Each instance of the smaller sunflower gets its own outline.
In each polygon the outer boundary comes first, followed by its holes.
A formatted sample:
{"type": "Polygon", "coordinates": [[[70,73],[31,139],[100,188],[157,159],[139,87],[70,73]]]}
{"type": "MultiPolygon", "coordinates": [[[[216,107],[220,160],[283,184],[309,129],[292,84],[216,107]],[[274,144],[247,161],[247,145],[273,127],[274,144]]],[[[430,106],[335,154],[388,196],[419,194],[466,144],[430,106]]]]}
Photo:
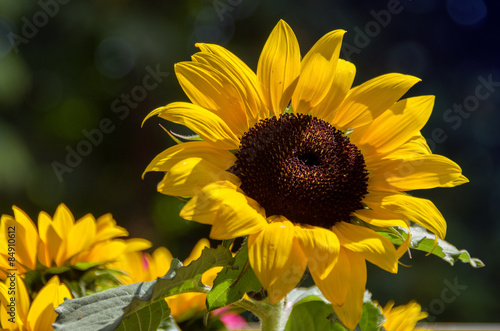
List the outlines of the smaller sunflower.
{"type": "Polygon", "coordinates": [[[387,331],[411,331],[415,330],[426,331],[420,328],[415,328],[417,322],[427,317],[429,313],[421,311],[421,307],[416,301],[412,301],[405,305],[394,307],[394,301],[389,301],[384,308],[381,308],[386,320],[382,325],[387,331]]]}
{"type": "Polygon", "coordinates": [[[40,212],[38,218],[38,227],[24,211],[13,205],[14,216],[3,214],[0,220],[0,230],[2,234],[0,238],[0,279],[5,279],[7,274],[6,269],[17,269],[17,274],[23,274],[31,270],[74,265],[81,262],[104,263],[113,261],[124,253],[143,250],[150,247],[151,243],[144,239],[117,239],[128,235],[126,229],[117,225],[111,214],[105,214],[96,220],[90,213],[76,221],[73,215],[66,205],[60,204],[56,210],[53,218],[45,212],[40,212]],[[10,266],[8,253],[9,242],[15,242],[15,267],[10,266]],[[8,238],[11,232],[15,238],[8,238]]]}
{"type": "Polygon", "coordinates": [[[15,277],[15,283],[16,293],[14,297],[8,293],[11,285],[11,279],[7,279],[5,283],[0,283],[0,297],[1,301],[0,312],[0,321],[2,330],[21,331],[31,331],[50,330],[57,317],[55,310],[66,298],[72,298],[71,292],[66,285],[60,282],[58,276],[53,276],[43,287],[37,294],[33,301],[31,299],[23,279],[19,277],[15,277]],[[15,310],[13,313],[9,304],[12,298],[15,298],[15,310]]]}

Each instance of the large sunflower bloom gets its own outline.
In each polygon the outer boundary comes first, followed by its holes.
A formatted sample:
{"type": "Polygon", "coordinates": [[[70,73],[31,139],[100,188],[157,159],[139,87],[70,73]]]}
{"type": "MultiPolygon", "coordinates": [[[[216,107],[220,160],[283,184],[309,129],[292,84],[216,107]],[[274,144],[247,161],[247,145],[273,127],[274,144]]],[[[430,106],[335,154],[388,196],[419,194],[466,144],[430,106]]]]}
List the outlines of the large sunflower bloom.
{"type": "Polygon", "coordinates": [[[431,114],[435,97],[423,96],[399,100],[419,79],[411,76],[393,73],[380,76],[352,88],[355,72],[355,65],[338,58],[344,31],[338,29],[323,36],[302,59],[295,35],[285,21],[280,21],[272,32],[261,53],[256,74],[231,52],[217,45],[197,44],[201,51],[192,56],[192,61],[175,64],[175,71],[180,84],[192,103],[176,102],[152,111],[147,118],[155,115],[187,127],[204,139],[176,145],[159,154],[145,171],[162,171],[166,173],[157,190],[166,195],[193,197],[181,211],[182,218],[212,225],[210,236],[215,239],[228,239],[248,235],[249,262],[268,294],[271,304],[279,301],[297,284],[308,267],[315,282],[346,326],[353,329],[360,319],[366,279],[365,259],[390,272],[397,273],[398,259],[408,249],[409,239],[396,250],[391,242],[360,222],[375,227],[408,227],[408,220],[421,224],[441,238],[445,236],[446,224],[441,214],[431,201],[407,195],[404,191],[459,185],[467,181],[458,165],[444,157],[432,154],[420,131],[431,114]]]}
{"type": "Polygon", "coordinates": [[[111,214],[105,214],[96,220],[90,213],[76,221],[73,215],[66,205],[60,204],[56,210],[53,218],[45,212],[39,212],[37,226],[26,213],[16,206],[13,207],[14,216],[5,214],[1,216],[0,225],[1,234],[0,239],[0,279],[5,279],[8,269],[15,269],[17,274],[23,274],[31,270],[74,265],[80,262],[104,263],[113,261],[119,256],[127,252],[143,250],[150,247],[151,243],[144,239],[117,239],[128,235],[126,229],[117,225],[111,214]],[[14,257],[9,255],[9,246],[15,244],[14,257]]]}
{"type": "MultiPolygon", "coordinates": [[[[165,275],[170,268],[173,257],[169,250],[164,247],[158,247],[151,255],[144,252],[133,252],[123,255],[117,262],[109,264],[108,268],[121,271],[123,273],[116,276],[123,285],[139,282],[148,282],[165,275]]],[[[167,296],[166,300],[171,310],[171,314],[178,323],[188,319],[197,313],[206,309],[205,302],[206,298],[206,294],[202,293],[184,293],[168,297],[167,296]]],[[[201,239],[195,246],[190,254],[183,264],[187,265],[200,257],[203,249],[210,246],[208,239],[201,239]]],[[[202,283],[208,286],[212,286],[215,278],[222,267],[214,267],[205,272],[202,276],[202,283]]]]}
{"type": "Polygon", "coordinates": [[[70,291],[66,285],[60,282],[58,276],[53,276],[38,293],[32,302],[23,279],[17,276],[13,279],[8,278],[5,283],[0,283],[0,298],[1,302],[0,311],[0,321],[2,330],[25,331],[52,330],[51,324],[55,322],[57,316],[55,310],[65,299],[72,297],[70,291]],[[11,295],[13,287],[15,290],[15,296],[11,295]],[[13,301],[15,305],[11,305],[13,301]]]}

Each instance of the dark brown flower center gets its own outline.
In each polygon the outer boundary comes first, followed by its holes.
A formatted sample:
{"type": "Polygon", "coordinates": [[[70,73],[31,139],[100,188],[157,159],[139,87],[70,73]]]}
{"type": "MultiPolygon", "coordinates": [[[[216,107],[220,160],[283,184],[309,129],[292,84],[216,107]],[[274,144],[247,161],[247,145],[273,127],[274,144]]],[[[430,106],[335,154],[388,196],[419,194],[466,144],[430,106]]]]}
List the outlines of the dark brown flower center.
{"type": "Polygon", "coordinates": [[[342,132],[323,120],[307,115],[284,114],[279,117],[272,117],[259,122],[242,136],[239,150],[236,154],[237,160],[230,170],[242,180],[241,189],[250,197],[257,201],[265,210],[267,216],[283,215],[293,222],[329,228],[339,221],[348,221],[352,212],[363,207],[361,201],[367,193],[368,174],[362,154],[342,132]]]}

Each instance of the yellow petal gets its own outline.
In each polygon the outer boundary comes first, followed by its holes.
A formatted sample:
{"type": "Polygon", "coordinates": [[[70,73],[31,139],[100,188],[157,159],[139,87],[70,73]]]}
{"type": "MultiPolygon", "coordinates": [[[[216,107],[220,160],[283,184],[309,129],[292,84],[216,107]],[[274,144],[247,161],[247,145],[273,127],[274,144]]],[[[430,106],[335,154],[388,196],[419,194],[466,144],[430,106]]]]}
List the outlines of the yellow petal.
{"type": "Polygon", "coordinates": [[[153,262],[152,264],[154,267],[154,273],[152,270],[153,278],[164,276],[170,268],[171,260],[172,262],[173,257],[169,250],[164,247],[159,247],[153,252],[152,257],[153,262]]]}
{"type": "Polygon", "coordinates": [[[237,149],[239,145],[239,140],[224,121],[218,116],[208,110],[194,104],[183,102],[174,102],[166,106],[155,109],[146,117],[144,121],[151,117],[156,115],[169,121],[186,126],[200,136],[204,140],[219,148],[230,150],[237,149]]]}
{"type": "Polygon", "coordinates": [[[469,182],[462,174],[462,169],[454,162],[444,156],[433,154],[415,157],[398,159],[385,159],[381,161],[380,166],[376,170],[372,170],[372,187],[378,190],[392,190],[405,191],[423,189],[428,189],[438,187],[451,187],[469,182]]]}
{"type": "Polygon", "coordinates": [[[192,250],[189,256],[185,259],[183,264],[186,265],[190,264],[193,261],[197,259],[201,256],[203,249],[208,248],[210,248],[210,243],[208,239],[204,238],[203,238],[201,239],[200,239],[192,250]]]}
{"type": "Polygon", "coordinates": [[[290,101],[296,85],[301,70],[299,45],[293,31],[287,23],[282,20],[280,20],[271,33],[262,51],[257,68],[257,78],[259,82],[263,97],[268,107],[271,111],[271,115],[277,116],[284,112],[290,101]]]}
{"type": "Polygon", "coordinates": [[[221,73],[231,81],[233,86],[237,89],[244,102],[250,126],[253,126],[259,119],[268,117],[268,111],[265,106],[260,95],[260,91],[256,75],[244,62],[235,55],[223,47],[215,44],[208,44],[198,43],[195,46],[199,47],[203,51],[192,56],[193,61],[203,63],[212,67],[217,71],[221,73]]]}
{"type": "Polygon", "coordinates": [[[206,185],[213,182],[226,180],[239,184],[240,181],[238,177],[224,170],[210,162],[198,157],[192,157],[181,160],[172,166],[158,186],[157,191],[167,195],[176,196],[193,196],[202,188],[206,185]]]}
{"type": "Polygon", "coordinates": [[[80,262],[111,262],[115,261],[125,252],[127,248],[127,244],[125,240],[119,239],[114,239],[116,240],[111,240],[97,243],[88,251],[80,254],[73,258],[71,262],[74,264],[80,262]]]}
{"type": "Polygon", "coordinates": [[[103,215],[97,219],[96,226],[96,233],[95,242],[102,241],[114,238],[128,236],[128,232],[124,227],[118,226],[113,218],[112,214],[108,213],[103,215]]]}
{"type": "Polygon", "coordinates": [[[133,239],[129,239],[125,240],[126,246],[124,250],[124,253],[139,251],[142,251],[148,249],[152,246],[151,242],[145,239],[141,238],[131,238],[133,239]]]}
{"type": "Polygon", "coordinates": [[[409,229],[409,225],[407,221],[397,219],[393,219],[394,215],[388,215],[382,212],[373,210],[366,209],[362,209],[355,212],[353,216],[357,217],[367,223],[374,226],[381,227],[399,227],[405,229],[406,233],[408,234],[407,239],[396,249],[398,260],[406,253],[408,249],[410,244],[411,236],[409,229]]]}
{"type": "Polygon", "coordinates": [[[339,59],[337,64],[335,76],[327,94],[324,98],[312,111],[312,115],[322,119],[328,122],[331,122],[351,87],[355,76],[356,70],[355,65],[345,60],[339,59]]]}
{"type": "Polygon", "coordinates": [[[278,279],[285,270],[288,259],[290,258],[294,236],[294,225],[290,222],[286,220],[282,221],[277,216],[274,221],[263,227],[261,232],[250,235],[248,239],[248,251],[249,261],[251,266],[262,285],[266,289],[278,279]]]}
{"type": "Polygon", "coordinates": [[[194,221],[205,224],[213,224],[217,216],[217,211],[219,210],[221,202],[226,199],[231,199],[231,196],[237,194],[242,194],[236,192],[237,186],[227,181],[219,181],[207,185],[200,190],[193,198],[188,201],[180,212],[180,216],[188,220],[194,221]]]}
{"type": "MultiPolygon", "coordinates": [[[[96,230],[96,222],[93,216],[89,214],[87,214],[76,222],[74,227],[69,231],[68,237],[66,243],[66,255],[65,259],[69,259],[75,255],[90,248],[93,243],[94,243],[96,230]]],[[[63,261],[57,261],[62,264],[63,261]]]]}
{"type": "Polygon", "coordinates": [[[143,178],[146,172],[153,171],[168,172],[173,165],[186,158],[191,157],[198,157],[210,162],[223,170],[227,169],[233,165],[236,159],[235,155],[223,149],[214,147],[209,143],[202,141],[195,141],[191,142],[188,142],[175,145],[157,155],[149,164],[143,174],[143,178]]]}
{"type": "Polygon", "coordinates": [[[195,62],[183,62],[175,64],[175,72],[181,86],[186,94],[193,103],[206,109],[214,113],[222,119],[236,135],[240,136],[248,130],[248,124],[244,102],[238,91],[232,82],[222,74],[211,67],[201,63],[195,62]]]}
{"type": "Polygon", "coordinates": [[[297,240],[294,238],[290,255],[283,268],[283,271],[273,283],[267,288],[270,303],[274,304],[282,300],[291,290],[295,288],[302,278],[307,266],[307,260],[297,240]]]}
{"type": "Polygon", "coordinates": [[[239,192],[235,192],[235,194],[226,197],[221,202],[211,229],[210,236],[211,238],[221,240],[230,239],[253,234],[262,230],[267,226],[267,223],[260,206],[252,199],[239,192]]]}
{"type": "Polygon", "coordinates": [[[421,96],[400,100],[378,117],[369,125],[354,130],[351,135],[351,141],[357,145],[367,145],[374,149],[379,153],[388,153],[400,146],[417,134],[418,134],[430,117],[434,103],[434,96],[421,96]]]}
{"type": "MultiPolygon", "coordinates": [[[[7,278],[5,283],[0,283],[0,296],[2,303],[0,310],[0,321],[4,327],[9,326],[13,327],[12,330],[25,330],[28,326],[28,317],[31,301],[24,281],[20,276],[16,274],[15,278],[7,278]],[[15,299],[15,324],[8,320],[13,317],[7,313],[6,306],[7,304],[11,303],[11,298],[15,299]],[[15,281],[14,289],[15,287],[15,293],[12,293],[11,281],[15,281]]],[[[9,307],[8,311],[11,311],[9,307]]]]}
{"type": "Polygon", "coordinates": [[[435,234],[440,238],[444,240],[447,225],[442,215],[436,207],[430,200],[413,197],[403,193],[372,192],[362,201],[367,204],[371,209],[385,212],[391,214],[404,220],[411,220],[421,225],[435,234]]]}
{"type": "Polygon", "coordinates": [[[380,76],[372,79],[350,90],[331,123],[338,129],[356,128],[368,124],[374,119],[387,110],[397,101],[415,84],[421,80],[415,77],[406,75],[392,73],[380,76]]]}
{"type": "Polygon", "coordinates": [[[338,222],[332,227],[332,231],[338,236],[341,246],[352,251],[360,254],[367,260],[385,270],[393,273],[397,273],[398,265],[398,259],[395,247],[387,238],[383,237],[372,230],[364,227],[344,222],[338,222]]]}
{"type": "Polygon", "coordinates": [[[347,250],[341,247],[338,256],[338,260],[331,272],[323,279],[315,272],[310,271],[315,283],[321,291],[325,298],[335,305],[340,306],[344,304],[350,286],[351,278],[351,263],[349,262],[349,258],[347,250]]]}
{"type": "Polygon", "coordinates": [[[302,61],[301,72],[292,100],[293,112],[298,113],[307,114],[316,106],[320,103],[327,94],[335,76],[342,40],[345,30],[336,30],[328,33],[318,40],[306,55],[302,61]]]}
{"type": "Polygon", "coordinates": [[[350,286],[344,304],[340,306],[332,304],[335,312],[344,325],[351,329],[355,329],[361,318],[363,307],[363,301],[367,277],[365,260],[359,254],[346,250],[347,255],[350,265],[351,273],[350,286]]]}
{"type": "Polygon", "coordinates": [[[52,225],[52,220],[50,216],[43,211],[39,213],[38,220],[38,228],[40,239],[38,250],[38,258],[40,263],[48,267],[52,267],[52,263],[55,259],[59,250],[62,249],[61,247],[63,240],[56,232],[52,225]]]}
{"type": "Polygon", "coordinates": [[[295,236],[308,260],[307,264],[310,271],[316,273],[320,279],[324,279],[330,273],[337,262],[340,246],[337,236],[331,231],[327,229],[319,227],[308,227],[296,226],[295,231],[295,236]]]}
{"type": "Polygon", "coordinates": [[[64,298],[71,298],[69,290],[64,284],[60,284],[58,276],[53,276],[39,292],[33,302],[30,309],[28,317],[29,325],[31,330],[49,330],[57,317],[57,313],[53,310],[64,301],[64,298]]]}
{"type": "MultiPolygon", "coordinates": [[[[2,217],[2,235],[8,242],[8,233],[12,233],[13,227],[15,227],[14,231],[15,235],[15,250],[16,260],[33,271],[36,267],[37,257],[37,249],[39,237],[36,225],[26,213],[17,207],[13,205],[14,218],[9,216],[6,218],[2,217]]],[[[5,247],[4,254],[8,252],[7,247],[5,247]]]]}
{"type": "Polygon", "coordinates": [[[69,209],[65,204],[60,204],[57,208],[53,218],[52,225],[54,229],[61,238],[66,238],[70,230],[73,226],[75,222],[74,216],[69,209]]]}

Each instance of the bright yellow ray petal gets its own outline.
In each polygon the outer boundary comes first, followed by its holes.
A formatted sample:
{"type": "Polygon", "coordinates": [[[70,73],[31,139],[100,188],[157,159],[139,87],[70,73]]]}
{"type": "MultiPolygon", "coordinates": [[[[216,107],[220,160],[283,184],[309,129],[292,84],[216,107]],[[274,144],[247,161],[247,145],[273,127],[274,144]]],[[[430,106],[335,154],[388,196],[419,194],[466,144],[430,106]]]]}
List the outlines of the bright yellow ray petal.
{"type": "Polygon", "coordinates": [[[133,238],[131,239],[127,239],[125,240],[126,244],[126,249],[125,247],[124,253],[132,252],[137,251],[142,251],[148,249],[152,246],[151,242],[145,239],[141,238],[133,238]]]}
{"type": "Polygon", "coordinates": [[[217,216],[217,212],[220,206],[221,202],[227,198],[231,200],[231,196],[237,194],[242,194],[236,192],[238,187],[232,183],[227,181],[219,181],[207,185],[200,190],[193,198],[188,201],[180,212],[180,216],[188,220],[194,221],[205,224],[213,224],[217,216]]]}
{"type": "Polygon", "coordinates": [[[350,287],[351,275],[351,266],[347,250],[341,247],[338,256],[338,260],[331,272],[322,280],[317,273],[311,271],[311,275],[315,283],[321,291],[322,294],[333,304],[339,306],[343,305],[350,287]]]}
{"type": "MultiPolygon", "coordinates": [[[[69,259],[75,255],[90,248],[95,240],[96,226],[96,222],[93,216],[89,214],[87,214],[76,222],[74,227],[69,231],[68,237],[66,243],[66,255],[65,259],[69,259]]],[[[57,262],[61,263],[64,261],[59,261],[57,262]]]]}
{"type": "Polygon", "coordinates": [[[128,232],[124,227],[118,226],[116,222],[113,218],[112,214],[108,213],[101,216],[97,219],[96,224],[96,234],[95,241],[97,242],[106,240],[118,237],[123,237],[128,236],[128,232]]]}
{"type": "Polygon", "coordinates": [[[212,44],[197,43],[195,46],[199,47],[202,52],[196,54],[192,56],[193,61],[199,62],[211,66],[228,78],[237,89],[246,105],[247,117],[249,121],[249,125],[255,124],[261,118],[268,117],[268,111],[262,101],[256,75],[242,60],[228,50],[221,46],[212,44]]]}
{"type": "Polygon", "coordinates": [[[0,283],[0,295],[2,304],[0,320],[3,326],[12,326],[15,331],[17,326],[21,330],[27,330],[22,326],[27,327],[28,325],[28,316],[31,302],[28,291],[23,279],[18,275],[13,278],[7,278],[5,283],[0,283]],[[12,316],[8,313],[13,311],[5,305],[11,304],[12,297],[15,301],[15,307],[14,316],[12,316]],[[8,320],[13,317],[15,317],[15,326],[8,320]],[[12,281],[15,282],[15,286],[10,285],[12,281]],[[12,287],[15,288],[15,293],[12,293],[12,287]]]}
{"type": "Polygon", "coordinates": [[[343,35],[347,32],[343,30],[336,30],[328,33],[318,40],[302,60],[301,72],[292,100],[293,112],[298,113],[307,114],[322,101],[327,94],[335,76],[343,35]]]}
{"type": "Polygon", "coordinates": [[[321,102],[316,107],[312,109],[312,115],[322,119],[328,122],[331,122],[351,87],[355,76],[356,70],[355,65],[342,59],[339,59],[337,64],[335,76],[327,94],[321,102]]]}
{"type": "Polygon", "coordinates": [[[391,214],[404,220],[411,220],[423,226],[435,234],[440,238],[444,240],[447,225],[442,215],[436,207],[430,200],[413,197],[403,193],[377,192],[370,192],[363,201],[365,203],[373,210],[380,211],[391,214]]]}
{"type": "Polygon", "coordinates": [[[350,138],[353,143],[357,145],[366,145],[380,154],[391,152],[406,142],[415,135],[418,134],[430,117],[434,103],[435,96],[419,96],[398,101],[388,110],[384,112],[369,125],[353,130],[350,138]]]}
{"type": "Polygon", "coordinates": [[[74,216],[69,209],[65,204],[60,204],[57,208],[52,221],[52,225],[54,229],[61,238],[66,238],[70,230],[73,226],[75,222],[74,216]]]}
{"type": "Polygon", "coordinates": [[[251,266],[262,285],[266,289],[277,280],[284,271],[291,254],[294,236],[294,225],[287,220],[281,221],[280,217],[274,217],[272,222],[262,228],[260,232],[250,235],[248,241],[248,251],[249,261],[251,266]]]}
{"type": "Polygon", "coordinates": [[[72,298],[68,289],[65,284],[60,284],[58,276],[53,276],[40,291],[32,303],[29,313],[28,318],[30,330],[49,330],[57,317],[57,313],[53,310],[62,303],[65,297],[72,298]]]}
{"type": "Polygon", "coordinates": [[[257,78],[259,82],[263,97],[272,115],[277,116],[284,112],[290,101],[296,85],[301,70],[299,45],[293,31],[287,23],[282,20],[280,20],[271,33],[262,51],[257,68],[257,78]]]}
{"type": "Polygon", "coordinates": [[[201,255],[204,248],[210,248],[210,243],[208,239],[204,238],[203,238],[198,241],[188,257],[184,260],[183,264],[186,265],[190,264],[193,261],[199,258],[201,255]]]}
{"type": "Polygon", "coordinates": [[[152,264],[154,267],[154,273],[152,270],[152,274],[156,277],[160,277],[165,275],[170,268],[171,260],[172,262],[173,257],[169,250],[167,248],[163,247],[159,247],[153,252],[152,257],[152,264]]]}
{"type": "Polygon", "coordinates": [[[359,254],[346,250],[351,271],[350,287],[346,297],[345,303],[342,306],[332,305],[335,312],[344,325],[351,329],[355,329],[361,318],[363,307],[363,301],[367,276],[365,260],[359,254]]]}
{"type": "Polygon", "coordinates": [[[421,80],[412,76],[393,73],[380,76],[372,79],[350,90],[331,123],[338,129],[356,128],[367,124],[394,105],[413,85],[421,80]]]}
{"type": "Polygon", "coordinates": [[[337,262],[340,246],[337,236],[331,231],[327,229],[319,227],[308,227],[296,226],[295,231],[295,236],[308,260],[307,264],[310,271],[316,273],[320,279],[324,279],[330,273],[337,262]]]}
{"type": "Polygon", "coordinates": [[[198,157],[192,157],[181,160],[172,166],[158,186],[157,191],[167,195],[176,196],[193,196],[202,188],[206,185],[213,182],[226,180],[235,183],[239,184],[240,181],[238,177],[224,170],[210,162],[198,157]]]}
{"type": "Polygon", "coordinates": [[[371,210],[367,209],[362,209],[364,210],[359,210],[352,214],[367,223],[374,226],[381,227],[399,227],[405,229],[407,234],[408,234],[407,239],[396,249],[398,259],[400,259],[407,251],[409,247],[411,238],[408,221],[405,221],[397,219],[393,219],[394,215],[388,215],[380,211],[371,210]]]}
{"type": "Polygon", "coordinates": [[[281,300],[294,288],[295,288],[300,281],[306,269],[307,264],[307,260],[297,240],[294,238],[290,255],[283,267],[283,271],[273,283],[269,286],[267,290],[269,298],[271,304],[275,304],[281,300]]]}
{"type": "Polygon", "coordinates": [[[239,145],[239,140],[224,121],[218,116],[208,110],[194,104],[183,102],[173,102],[166,106],[158,108],[152,111],[144,120],[156,115],[167,120],[187,127],[199,135],[204,140],[219,148],[230,150],[237,149],[239,145]]]}
{"type": "Polygon", "coordinates": [[[60,246],[62,242],[62,238],[59,237],[55,231],[52,226],[52,220],[50,216],[43,211],[39,213],[38,220],[38,229],[40,240],[38,250],[38,259],[40,263],[48,267],[51,267],[52,263],[56,256],[60,246]]]}
{"type": "Polygon", "coordinates": [[[206,109],[212,112],[221,118],[236,135],[240,136],[248,130],[248,124],[244,102],[237,89],[228,78],[208,65],[196,62],[182,62],[175,65],[175,72],[179,82],[186,94],[193,103],[206,109]]]}
{"type": "Polygon", "coordinates": [[[111,240],[102,242],[99,242],[92,246],[91,250],[82,253],[72,259],[72,263],[74,264],[78,262],[90,261],[93,262],[112,262],[117,260],[127,249],[127,244],[125,240],[120,239],[111,240]]]}
{"type": "Polygon", "coordinates": [[[234,194],[226,197],[221,202],[211,229],[210,236],[211,238],[221,240],[235,238],[252,234],[263,230],[267,225],[265,217],[260,206],[252,199],[241,193],[237,192],[234,194]]]}
{"type": "Polygon", "coordinates": [[[405,191],[423,189],[428,189],[438,187],[453,187],[469,181],[462,175],[462,169],[454,162],[444,156],[432,154],[415,157],[396,159],[384,159],[380,162],[380,166],[375,170],[372,170],[372,179],[369,183],[375,190],[392,190],[405,191]]]}
{"type": "Polygon", "coordinates": [[[220,169],[225,170],[232,166],[237,158],[233,154],[225,150],[215,147],[209,143],[202,141],[194,141],[175,145],[157,155],[149,164],[143,174],[143,179],[145,173],[151,171],[168,172],[173,165],[186,158],[193,157],[198,157],[208,161],[220,168],[220,169]]]}
{"type": "MultiPolygon", "coordinates": [[[[37,249],[39,238],[37,227],[28,215],[18,207],[13,206],[14,218],[7,218],[5,223],[1,223],[7,227],[3,231],[2,236],[7,236],[9,231],[9,227],[15,226],[15,240],[16,248],[15,253],[17,261],[32,270],[36,268],[37,256],[37,249]]],[[[7,250],[3,251],[7,253],[7,250]]]]}
{"type": "Polygon", "coordinates": [[[338,222],[332,227],[332,231],[338,236],[341,246],[353,252],[359,253],[367,260],[385,270],[393,273],[397,273],[398,265],[398,259],[395,247],[387,238],[383,237],[372,230],[364,227],[344,222],[338,222]]]}

